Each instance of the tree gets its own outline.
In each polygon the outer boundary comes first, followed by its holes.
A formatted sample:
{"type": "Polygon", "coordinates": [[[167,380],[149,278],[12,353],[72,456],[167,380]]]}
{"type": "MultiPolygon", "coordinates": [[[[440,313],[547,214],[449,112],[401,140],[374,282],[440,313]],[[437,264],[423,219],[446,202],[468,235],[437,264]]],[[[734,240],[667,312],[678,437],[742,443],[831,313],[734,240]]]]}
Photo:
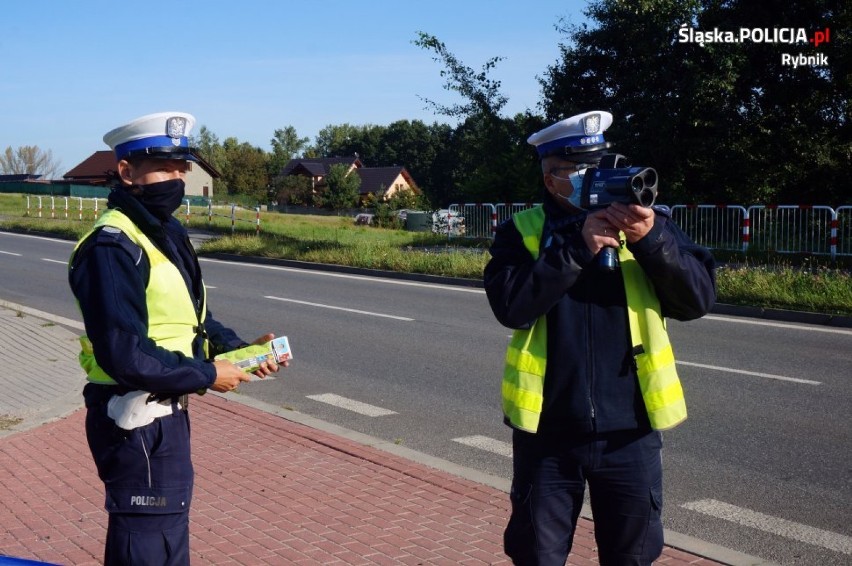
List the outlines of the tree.
{"type": "Polygon", "coordinates": [[[319,157],[332,157],[353,155],[354,151],[349,151],[352,145],[352,141],[359,136],[359,127],[347,123],[339,125],[328,125],[319,131],[315,140],[315,144],[309,149],[313,154],[319,157]],[[345,150],[348,153],[341,153],[345,150]]]}
{"type": "Polygon", "coordinates": [[[40,175],[46,179],[52,179],[58,176],[61,164],[54,160],[51,150],[42,151],[38,146],[21,146],[14,150],[10,145],[0,157],[0,174],[19,174],[40,175]]]}
{"type": "Polygon", "coordinates": [[[286,175],[288,176],[279,177],[275,184],[277,190],[276,199],[279,205],[288,205],[286,204],[308,206],[315,205],[313,193],[313,183],[311,178],[305,175],[286,175]]]}
{"type": "Polygon", "coordinates": [[[546,118],[553,120],[591,109],[611,110],[617,120],[606,137],[636,164],[655,166],[660,174],[660,192],[664,202],[817,203],[847,198],[844,192],[852,180],[852,139],[849,113],[852,84],[849,38],[839,33],[820,49],[829,59],[829,66],[783,65],[782,53],[813,54],[814,47],[753,41],[700,43],[679,41],[681,26],[689,30],[779,29],[794,24],[806,30],[850,28],[850,6],[842,8],[830,0],[809,0],[793,3],[774,0],[758,3],[709,0],[645,0],[636,4],[614,0],[596,0],[585,11],[593,25],[560,27],[567,40],[560,45],[561,56],[541,80],[546,118]]]}
{"type": "Polygon", "coordinates": [[[500,92],[501,82],[489,78],[489,74],[503,57],[493,57],[486,62],[478,73],[466,66],[446,48],[445,44],[429,34],[418,32],[418,38],[413,44],[436,53],[434,60],[445,65],[440,75],[446,78],[445,89],[459,93],[467,102],[463,104],[443,105],[427,99],[427,105],[437,113],[463,120],[450,143],[458,157],[454,164],[454,196],[459,200],[496,200],[502,202],[512,200],[520,194],[528,194],[537,186],[540,175],[534,168],[535,155],[523,141],[531,132],[518,131],[518,126],[527,124],[528,120],[522,118],[510,119],[502,117],[499,113],[509,100],[500,92]]]}
{"type": "Polygon", "coordinates": [[[269,174],[271,178],[277,177],[288,162],[299,154],[307,145],[309,141],[308,137],[300,138],[293,126],[288,126],[283,129],[276,129],[270,142],[272,147],[272,152],[269,159],[269,174]]]}
{"type": "Polygon", "coordinates": [[[267,202],[270,197],[269,193],[271,189],[269,181],[267,163],[268,155],[261,148],[255,147],[247,142],[240,143],[236,137],[229,137],[223,143],[223,148],[225,159],[225,164],[221,173],[231,195],[245,195],[258,202],[267,202]]]}
{"type": "Polygon", "coordinates": [[[439,72],[441,76],[447,78],[443,89],[456,92],[468,102],[464,104],[443,105],[427,99],[423,99],[436,113],[457,118],[480,114],[490,119],[497,119],[500,111],[509,100],[500,92],[501,82],[488,78],[489,72],[504,58],[499,56],[489,59],[483,66],[481,72],[476,73],[455,57],[437,37],[422,32],[417,32],[418,38],[413,42],[416,46],[436,52],[435,61],[443,64],[447,68],[439,72]]]}
{"type": "Polygon", "coordinates": [[[431,200],[439,201],[443,187],[449,188],[451,183],[449,173],[445,168],[449,154],[447,145],[449,141],[451,129],[448,125],[436,123],[430,126],[419,120],[399,120],[388,125],[379,143],[378,153],[382,161],[379,165],[396,165],[405,166],[425,195],[431,200]]]}
{"type": "Polygon", "coordinates": [[[352,207],[356,204],[359,196],[359,191],[361,180],[357,173],[353,172],[345,165],[341,164],[331,165],[328,173],[325,178],[327,185],[325,200],[329,207],[337,211],[352,207]]]}

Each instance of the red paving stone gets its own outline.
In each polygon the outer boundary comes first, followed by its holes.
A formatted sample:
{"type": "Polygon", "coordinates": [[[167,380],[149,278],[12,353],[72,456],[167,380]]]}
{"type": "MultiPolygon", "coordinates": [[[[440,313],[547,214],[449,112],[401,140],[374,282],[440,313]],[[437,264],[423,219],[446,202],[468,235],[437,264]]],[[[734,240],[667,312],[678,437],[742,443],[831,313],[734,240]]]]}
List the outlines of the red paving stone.
{"type": "MultiPolygon", "coordinates": [[[[507,494],[497,490],[218,396],[210,395],[192,400],[193,457],[196,481],[191,518],[191,553],[193,563],[208,565],[360,564],[500,565],[509,563],[502,551],[502,533],[509,511],[507,494]]],[[[83,409],[67,417],[0,440],[0,554],[78,566],[99,565],[106,525],[102,490],[85,441],[83,409]]],[[[577,566],[597,563],[591,521],[583,519],[577,529],[574,553],[567,564],[577,566]]],[[[720,564],[667,547],[657,564],[720,564]]]]}

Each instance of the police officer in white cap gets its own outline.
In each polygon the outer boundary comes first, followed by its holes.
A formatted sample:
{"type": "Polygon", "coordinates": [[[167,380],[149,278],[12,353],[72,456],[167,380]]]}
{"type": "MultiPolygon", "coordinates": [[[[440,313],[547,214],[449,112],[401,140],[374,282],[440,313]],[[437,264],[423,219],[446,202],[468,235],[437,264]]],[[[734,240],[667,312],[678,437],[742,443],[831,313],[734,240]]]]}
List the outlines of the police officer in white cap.
{"type": "Polygon", "coordinates": [[[530,136],[529,141],[540,155],[545,193],[543,204],[514,215],[497,229],[484,275],[485,290],[497,321],[515,330],[506,357],[502,388],[504,419],[513,430],[512,514],[504,534],[505,551],[517,565],[564,565],[571,549],[574,532],[583,503],[585,484],[589,485],[599,557],[601,565],[649,565],[663,552],[662,505],[661,432],[686,419],[686,407],[662,317],[690,320],[708,313],[715,300],[714,263],[709,251],[691,242],[663,211],[632,204],[615,203],[594,213],[582,210],[580,196],[584,172],[598,164],[610,145],[603,137],[613,118],[609,112],[591,111],[568,118],[530,136]],[[619,248],[620,267],[615,271],[604,271],[594,259],[604,246],[619,248]]]}
{"type": "MultiPolygon", "coordinates": [[[[190,455],[188,395],[208,389],[223,393],[234,390],[250,376],[228,361],[212,361],[216,354],[248,345],[233,332],[215,320],[208,309],[199,263],[183,226],[172,215],[184,199],[185,175],[198,156],[187,140],[195,119],[189,114],[174,111],[147,115],[108,132],[103,139],[115,153],[117,182],[108,199],[108,210],[98,219],[93,230],[79,241],[70,259],[69,282],[81,310],[85,325],[80,361],[89,379],[84,391],[87,439],[105,491],[109,519],[104,562],[108,565],[131,564],[184,565],[189,563],[189,513],[194,476],[190,455]]],[[[261,378],[279,369],[275,363],[265,363],[255,373],[261,378]]],[[[254,342],[259,344],[274,338],[268,333],[254,342]]]]}

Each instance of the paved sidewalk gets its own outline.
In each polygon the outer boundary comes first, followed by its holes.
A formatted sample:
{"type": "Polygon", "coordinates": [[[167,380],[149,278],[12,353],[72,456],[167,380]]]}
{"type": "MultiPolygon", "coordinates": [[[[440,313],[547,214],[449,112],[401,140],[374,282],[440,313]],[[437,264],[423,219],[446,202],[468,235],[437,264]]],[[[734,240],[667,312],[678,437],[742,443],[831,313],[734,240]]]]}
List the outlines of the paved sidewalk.
{"type": "MultiPolygon", "coordinates": [[[[235,394],[224,396],[209,394],[191,401],[196,486],[191,514],[191,549],[193,564],[214,565],[359,564],[509,564],[502,552],[502,532],[509,512],[507,494],[491,481],[474,481],[484,475],[392,445],[235,394]]],[[[77,344],[75,333],[0,301],[0,474],[0,554],[68,565],[99,565],[106,524],[102,490],[86,444],[80,391],[85,380],[76,364],[77,344]]],[[[657,564],[676,565],[743,564],[754,559],[669,532],[686,551],[667,546],[657,564]],[[715,555],[719,562],[700,556],[715,555]]],[[[591,520],[581,519],[569,565],[597,565],[591,520]]]]}

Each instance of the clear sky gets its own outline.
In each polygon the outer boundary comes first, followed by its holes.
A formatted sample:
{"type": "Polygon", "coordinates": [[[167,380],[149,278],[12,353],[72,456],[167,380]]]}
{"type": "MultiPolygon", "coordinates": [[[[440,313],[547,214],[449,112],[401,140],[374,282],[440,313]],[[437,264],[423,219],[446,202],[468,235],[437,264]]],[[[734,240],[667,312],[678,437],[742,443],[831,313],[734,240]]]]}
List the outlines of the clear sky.
{"type": "Polygon", "coordinates": [[[504,114],[536,109],[541,96],[538,79],[559,57],[559,44],[565,37],[554,29],[561,19],[576,24],[583,22],[587,0],[461,0],[344,2],[336,0],[297,2],[282,0],[204,0],[195,2],[86,0],[0,0],[3,21],[0,48],[0,150],[32,144],[53,152],[63,174],[97,150],[107,149],[102,140],[103,133],[146,113],[174,110],[190,112],[205,126],[222,140],[231,136],[269,151],[274,130],[292,125],[300,136],[313,140],[322,127],[346,123],[387,125],[400,119],[453,123],[425,108],[422,97],[448,104],[462,101],[456,94],[443,89],[442,64],[433,60],[434,54],[413,44],[419,30],[438,37],[466,66],[478,71],[492,56],[506,57],[488,76],[502,82],[502,91],[509,99],[504,114]]]}

